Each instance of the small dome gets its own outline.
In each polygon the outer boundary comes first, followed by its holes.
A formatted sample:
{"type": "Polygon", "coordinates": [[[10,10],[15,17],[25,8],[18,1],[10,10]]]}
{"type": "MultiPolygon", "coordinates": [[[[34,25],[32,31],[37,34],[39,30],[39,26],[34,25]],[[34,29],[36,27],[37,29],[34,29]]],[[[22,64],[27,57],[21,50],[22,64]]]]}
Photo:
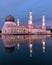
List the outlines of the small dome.
{"type": "Polygon", "coordinates": [[[10,15],[6,17],[5,20],[6,21],[13,21],[14,22],[15,21],[13,16],[10,15]]]}

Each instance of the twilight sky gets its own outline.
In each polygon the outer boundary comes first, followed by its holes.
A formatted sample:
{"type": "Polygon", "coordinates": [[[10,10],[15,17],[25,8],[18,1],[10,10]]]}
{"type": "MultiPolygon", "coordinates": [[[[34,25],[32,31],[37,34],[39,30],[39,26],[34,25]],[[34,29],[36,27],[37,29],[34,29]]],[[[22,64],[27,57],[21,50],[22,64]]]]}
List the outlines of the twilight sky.
{"type": "Polygon", "coordinates": [[[20,20],[20,24],[26,24],[27,26],[29,14],[30,11],[34,12],[33,13],[33,24],[36,25],[41,25],[42,24],[41,19],[42,15],[45,15],[46,19],[46,25],[52,25],[52,0],[0,0],[0,29],[1,29],[5,21],[5,18],[7,15],[11,15],[15,17],[15,22],[18,17],[20,20]]]}

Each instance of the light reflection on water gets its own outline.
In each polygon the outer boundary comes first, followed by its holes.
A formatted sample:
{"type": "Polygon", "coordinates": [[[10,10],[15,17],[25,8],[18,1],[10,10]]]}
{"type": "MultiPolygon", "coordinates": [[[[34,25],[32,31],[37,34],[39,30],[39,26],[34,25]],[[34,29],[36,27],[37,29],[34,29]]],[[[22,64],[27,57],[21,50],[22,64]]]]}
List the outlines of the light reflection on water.
{"type": "MultiPolygon", "coordinates": [[[[21,62],[23,64],[24,63],[24,60],[26,61],[26,63],[30,63],[36,60],[35,64],[37,65],[36,62],[39,62],[41,64],[39,61],[43,61],[41,60],[41,55],[45,54],[45,55],[48,55],[46,53],[48,49],[48,48],[46,49],[46,46],[49,46],[48,42],[50,42],[51,43],[52,42],[52,38],[49,35],[2,35],[3,46],[2,47],[4,46],[4,48],[2,50],[5,49],[5,51],[3,52],[4,54],[2,54],[6,56],[6,54],[7,54],[7,59],[9,59],[9,57],[11,58],[10,53],[12,54],[13,58],[11,59],[11,61],[8,60],[7,62],[9,62],[9,64],[12,63],[13,65],[16,63],[17,63],[17,60],[18,60],[18,63],[20,63],[21,62]],[[12,62],[13,61],[14,57],[16,58],[14,62],[12,62]],[[38,56],[40,59],[38,60],[38,58],[36,58],[38,56]],[[51,41],[47,41],[51,39],[51,41]],[[18,55],[18,52],[19,52],[19,55],[18,55]],[[36,57],[34,58],[34,56],[36,57]],[[25,53],[27,53],[25,54],[25,53]],[[15,55],[17,55],[15,56],[15,55]],[[19,57],[17,58],[17,57],[19,57]],[[19,59],[21,59],[19,60],[19,59]],[[30,62],[30,61],[32,61],[30,62]],[[8,53],[8,54],[7,53],[8,53]],[[35,55],[34,54],[35,54],[35,55]],[[37,55],[36,54],[37,54],[37,55]],[[36,56],[35,55],[36,55],[36,56]],[[21,57],[22,56],[22,57],[21,57]],[[24,59],[25,58],[25,59],[24,59]],[[32,58],[33,58],[33,59],[32,58]],[[28,59],[29,59],[29,60],[28,59]],[[37,60],[36,59],[37,59],[37,60]],[[27,60],[28,60],[28,61],[27,60]]],[[[43,56],[42,56],[42,59],[44,59],[43,56]]],[[[45,61],[44,61],[44,64],[45,64],[45,61]]],[[[6,62],[5,64],[7,64],[6,62]]],[[[50,47],[49,47],[50,48],[50,47]]],[[[31,64],[30,65],[31,65],[31,64]]]]}
{"type": "Polygon", "coordinates": [[[12,47],[15,47],[17,44],[18,50],[20,46],[21,41],[23,44],[23,42],[27,42],[28,44],[28,46],[30,50],[30,56],[32,56],[32,50],[33,42],[38,41],[36,40],[41,40],[43,52],[45,52],[45,48],[46,38],[48,36],[43,35],[45,36],[41,35],[42,36],[38,35],[8,35],[10,36],[6,35],[8,36],[4,35],[3,34],[2,38],[5,48],[9,50],[8,51],[14,48],[12,47]]]}

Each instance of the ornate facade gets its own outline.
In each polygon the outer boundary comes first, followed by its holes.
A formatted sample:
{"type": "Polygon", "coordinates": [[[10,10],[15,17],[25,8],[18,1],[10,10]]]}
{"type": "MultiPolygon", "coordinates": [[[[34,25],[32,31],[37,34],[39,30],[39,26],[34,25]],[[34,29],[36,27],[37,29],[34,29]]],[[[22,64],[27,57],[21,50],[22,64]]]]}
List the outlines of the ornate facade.
{"type": "Polygon", "coordinates": [[[2,29],[2,34],[34,34],[47,33],[45,23],[45,16],[42,17],[42,27],[41,28],[33,25],[32,20],[32,12],[30,12],[29,15],[28,25],[26,26],[22,26],[18,23],[20,23],[19,19],[17,19],[17,26],[14,21],[15,21],[13,16],[10,15],[6,17],[4,25],[2,29]]]}

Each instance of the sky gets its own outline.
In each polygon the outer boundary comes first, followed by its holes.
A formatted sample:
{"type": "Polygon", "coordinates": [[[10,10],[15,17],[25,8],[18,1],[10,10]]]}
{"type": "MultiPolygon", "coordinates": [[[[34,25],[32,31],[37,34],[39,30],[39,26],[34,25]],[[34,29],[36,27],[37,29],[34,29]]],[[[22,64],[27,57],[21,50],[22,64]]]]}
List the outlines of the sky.
{"type": "Polygon", "coordinates": [[[15,24],[18,17],[20,20],[20,25],[27,25],[28,23],[29,16],[29,12],[32,11],[33,15],[33,24],[36,25],[41,25],[42,23],[41,19],[42,21],[42,16],[45,15],[46,20],[46,24],[47,26],[51,25],[52,27],[52,0],[0,0],[0,28],[1,30],[3,26],[5,21],[5,17],[9,15],[11,15],[15,17],[15,24]]]}

